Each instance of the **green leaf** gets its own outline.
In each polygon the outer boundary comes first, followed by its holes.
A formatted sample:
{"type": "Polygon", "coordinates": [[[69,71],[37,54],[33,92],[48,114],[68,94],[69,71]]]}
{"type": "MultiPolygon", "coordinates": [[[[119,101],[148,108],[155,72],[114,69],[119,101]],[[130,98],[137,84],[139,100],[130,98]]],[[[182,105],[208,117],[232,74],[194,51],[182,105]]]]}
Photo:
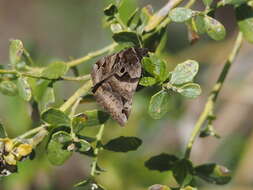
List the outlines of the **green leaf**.
{"type": "Polygon", "coordinates": [[[193,60],[188,60],[182,63],[177,65],[176,67],[172,72],[171,78],[170,81],[171,84],[180,85],[189,82],[191,82],[194,78],[198,71],[199,67],[198,62],[197,62],[193,60]]]}
{"type": "Polygon", "coordinates": [[[125,152],[137,150],[140,145],[142,144],[142,140],[136,137],[124,137],[122,136],[111,140],[106,144],[103,147],[107,150],[117,152],[125,152]]]}
{"type": "Polygon", "coordinates": [[[138,35],[135,32],[123,31],[122,32],[114,33],[112,37],[115,42],[120,43],[133,43],[134,45],[138,45],[139,43],[138,35]]]}
{"type": "Polygon", "coordinates": [[[213,18],[208,16],[205,16],[204,21],[205,19],[205,23],[206,31],[209,37],[213,39],[214,40],[218,41],[224,39],[226,35],[226,30],[222,24],[220,22],[213,18]]]}
{"type": "Polygon", "coordinates": [[[223,185],[229,183],[231,179],[231,173],[226,167],[222,166],[212,163],[210,164],[206,164],[198,166],[195,169],[196,175],[203,179],[204,180],[210,183],[218,184],[219,185],[223,185]]]}
{"type": "Polygon", "coordinates": [[[104,14],[107,16],[114,16],[118,11],[118,7],[117,9],[116,5],[112,4],[109,4],[104,10],[104,14]]]}
{"type": "Polygon", "coordinates": [[[147,23],[152,24],[148,26],[152,28],[147,29],[149,28],[146,29],[150,30],[148,29],[152,30],[156,27],[155,26],[156,23],[152,22],[154,23],[149,23],[149,22],[151,19],[153,15],[152,13],[152,9],[151,5],[146,5],[148,6],[143,7],[140,12],[140,16],[141,24],[142,25],[138,26],[137,30],[139,34],[142,34],[144,30],[147,26],[149,24],[147,23]]]}
{"type": "Polygon", "coordinates": [[[42,71],[41,76],[46,78],[53,79],[57,79],[64,75],[65,75],[68,70],[68,65],[64,62],[54,62],[49,65],[42,71]]]}
{"type": "Polygon", "coordinates": [[[32,97],[32,91],[30,85],[27,80],[26,78],[20,77],[19,76],[17,83],[18,92],[20,97],[26,101],[30,101],[32,97]]]}
{"type": "Polygon", "coordinates": [[[68,116],[63,112],[59,110],[54,108],[51,108],[43,112],[41,116],[42,120],[46,121],[45,122],[50,124],[54,126],[69,126],[70,122],[70,120],[68,116]]]}
{"type": "Polygon", "coordinates": [[[194,98],[198,97],[201,93],[201,88],[198,84],[194,83],[189,83],[187,84],[186,84],[182,86],[177,89],[177,92],[184,96],[188,98],[194,98]]]}
{"type": "Polygon", "coordinates": [[[20,62],[22,58],[23,52],[24,54],[24,50],[23,43],[19,40],[10,40],[9,55],[11,64],[14,66],[20,62]]]}
{"type": "Polygon", "coordinates": [[[110,25],[111,31],[114,33],[118,33],[122,31],[122,26],[121,25],[117,23],[114,23],[110,25]]]}
{"type": "Polygon", "coordinates": [[[151,170],[157,170],[161,172],[171,170],[173,167],[175,163],[175,162],[179,160],[176,156],[163,153],[162,154],[155,156],[151,157],[150,159],[145,162],[145,167],[146,167],[151,170]]]}
{"type": "Polygon", "coordinates": [[[236,14],[238,25],[240,30],[243,34],[244,37],[248,42],[253,43],[253,8],[245,4],[242,5],[236,9],[236,14]]]}
{"type": "Polygon", "coordinates": [[[52,137],[49,142],[47,149],[47,153],[49,161],[53,164],[56,165],[62,165],[72,154],[73,153],[65,149],[64,148],[65,144],[69,143],[72,140],[70,135],[67,133],[63,131],[59,131],[52,135],[52,137]]]}
{"type": "Polygon", "coordinates": [[[90,111],[86,111],[83,113],[76,115],[72,120],[72,126],[75,133],[78,133],[86,127],[91,127],[103,124],[109,119],[109,114],[108,114],[105,112],[96,110],[92,110],[90,111]]]}
{"type": "Polygon", "coordinates": [[[156,184],[151,186],[150,186],[148,190],[170,190],[172,189],[167,186],[158,184],[156,184]]]}
{"type": "Polygon", "coordinates": [[[142,77],[139,83],[139,85],[146,86],[151,86],[155,84],[156,84],[156,79],[152,77],[142,77]]]}
{"type": "Polygon", "coordinates": [[[206,33],[205,18],[203,15],[197,15],[192,19],[192,23],[194,31],[198,33],[198,34],[202,34],[206,33]]]}
{"type": "Polygon", "coordinates": [[[212,4],[213,0],[203,0],[204,5],[206,6],[210,6],[212,4]]]}
{"type": "Polygon", "coordinates": [[[249,1],[250,0],[223,0],[222,3],[224,5],[230,4],[231,5],[238,6],[249,1]]]}
{"type": "Polygon", "coordinates": [[[39,102],[39,108],[40,112],[42,112],[47,109],[48,109],[48,106],[53,103],[55,102],[55,96],[53,87],[50,87],[46,88],[40,101],[39,102]]]}
{"type": "Polygon", "coordinates": [[[158,80],[162,82],[166,80],[167,75],[166,70],[166,63],[154,54],[153,53],[149,53],[149,57],[144,57],[142,60],[142,64],[144,69],[154,77],[158,80]]]}
{"type": "Polygon", "coordinates": [[[50,105],[51,104],[55,102],[55,96],[53,87],[51,83],[51,81],[42,79],[39,80],[35,79],[33,80],[29,80],[32,90],[33,97],[34,99],[38,104],[40,112],[42,112],[46,110],[50,105]]]}
{"type": "Polygon", "coordinates": [[[173,170],[172,168],[173,174],[173,175],[178,183],[179,185],[183,186],[187,185],[192,181],[193,177],[193,172],[194,170],[192,164],[189,160],[184,159],[177,161],[174,165],[173,170]]]}
{"type": "Polygon", "coordinates": [[[127,22],[127,26],[133,30],[137,28],[137,27],[141,25],[140,14],[140,9],[138,8],[136,9],[134,9],[136,10],[132,13],[127,22]]]}
{"type": "Polygon", "coordinates": [[[190,19],[193,15],[193,11],[191,9],[182,7],[177,7],[179,8],[175,8],[170,11],[169,14],[170,19],[174,22],[180,22],[178,23],[185,22],[190,19]]]}
{"type": "Polygon", "coordinates": [[[7,136],[7,134],[4,127],[2,123],[0,123],[0,138],[6,138],[7,136]]]}
{"type": "Polygon", "coordinates": [[[187,186],[181,189],[179,190],[199,190],[196,188],[191,186],[187,186]]]}
{"type": "Polygon", "coordinates": [[[6,81],[8,80],[0,82],[0,92],[5,95],[10,96],[15,96],[19,93],[18,92],[16,84],[11,81],[6,81]]]}
{"type": "Polygon", "coordinates": [[[148,110],[151,117],[155,119],[159,119],[161,118],[168,112],[169,108],[169,96],[167,92],[163,90],[159,92],[152,96],[150,101],[148,110]]]}
{"type": "Polygon", "coordinates": [[[78,142],[75,142],[75,145],[77,149],[77,152],[81,152],[82,154],[82,152],[86,152],[90,150],[91,148],[91,147],[90,143],[82,139],[79,139],[78,142]]]}

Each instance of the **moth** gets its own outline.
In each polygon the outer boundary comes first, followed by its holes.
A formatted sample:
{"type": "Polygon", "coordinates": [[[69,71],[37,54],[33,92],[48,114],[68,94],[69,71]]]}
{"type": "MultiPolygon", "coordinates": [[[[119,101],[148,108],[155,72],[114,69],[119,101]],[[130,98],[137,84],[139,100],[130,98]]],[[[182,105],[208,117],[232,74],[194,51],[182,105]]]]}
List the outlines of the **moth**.
{"type": "Polygon", "coordinates": [[[141,48],[134,48],[132,47],[111,55],[104,57],[94,64],[92,71],[91,76],[93,83],[93,92],[96,100],[111,116],[115,120],[123,127],[126,123],[130,115],[132,104],[132,100],[140,79],[142,72],[141,61],[143,57],[147,55],[147,49],[141,48]]]}

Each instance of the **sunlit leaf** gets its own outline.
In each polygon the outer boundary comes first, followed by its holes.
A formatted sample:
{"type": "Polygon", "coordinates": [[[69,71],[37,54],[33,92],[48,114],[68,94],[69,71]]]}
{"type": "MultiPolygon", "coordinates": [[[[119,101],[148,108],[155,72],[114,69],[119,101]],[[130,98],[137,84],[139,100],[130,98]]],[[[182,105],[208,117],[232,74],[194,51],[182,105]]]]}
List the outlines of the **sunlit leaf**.
{"type": "Polygon", "coordinates": [[[144,57],[142,60],[142,64],[144,69],[159,81],[163,82],[164,81],[165,81],[167,76],[166,67],[166,63],[154,54],[153,53],[149,53],[149,57],[144,57]]]}
{"type": "Polygon", "coordinates": [[[19,77],[17,83],[18,92],[20,97],[26,101],[30,101],[32,97],[32,91],[30,85],[27,80],[27,79],[23,77],[19,77]]]}
{"type": "Polygon", "coordinates": [[[197,15],[192,19],[192,23],[194,31],[198,33],[199,34],[204,34],[206,31],[205,21],[205,17],[202,15],[197,15]]]}
{"type": "Polygon", "coordinates": [[[167,92],[162,90],[162,91],[159,92],[152,96],[149,104],[149,108],[148,110],[151,117],[155,119],[159,119],[163,117],[168,111],[169,109],[169,96],[167,92]]]}
{"type": "Polygon", "coordinates": [[[170,81],[171,84],[179,85],[182,84],[189,82],[191,82],[194,78],[198,71],[199,66],[197,61],[192,60],[188,60],[182,63],[177,65],[175,69],[173,70],[170,81]]]}
{"type": "Polygon", "coordinates": [[[213,39],[213,40],[217,40],[218,41],[224,39],[226,35],[226,30],[225,28],[220,22],[213,18],[208,16],[205,16],[204,21],[205,19],[205,23],[206,31],[209,37],[213,39]]]}
{"type": "Polygon", "coordinates": [[[152,77],[142,77],[139,83],[139,85],[146,86],[151,86],[155,84],[156,84],[156,79],[152,77]]]}
{"type": "Polygon", "coordinates": [[[54,126],[62,126],[66,125],[66,126],[70,125],[70,120],[68,116],[63,112],[59,110],[54,108],[51,108],[43,112],[41,116],[42,120],[46,121],[45,122],[50,124],[54,126]]]}
{"type": "Polygon", "coordinates": [[[62,165],[72,154],[73,153],[69,151],[65,149],[64,150],[64,145],[72,140],[69,134],[63,131],[60,131],[54,134],[53,134],[51,138],[47,148],[48,158],[51,163],[55,165],[62,165]]]}
{"type": "Polygon", "coordinates": [[[64,75],[68,71],[68,67],[66,63],[64,62],[54,62],[49,65],[42,71],[41,76],[49,79],[57,79],[64,75]]]}
{"type": "Polygon", "coordinates": [[[201,93],[201,88],[198,84],[194,83],[188,83],[178,88],[177,92],[178,92],[182,95],[188,98],[194,98],[198,97],[201,93]]]}
{"type": "Polygon", "coordinates": [[[0,92],[5,95],[10,96],[15,96],[19,93],[18,92],[16,84],[11,81],[6,81],[8,80],[0,82],[0,92]]]}
{"type": "Polygon", "coordinates": [[[13,66],[14,66],[20,62],[24,51],[23,43],[19,40],[10,40],[10,44],[9,51],[10,61],[13,66]]]}
{"type": "Polygon", "coordinates": [[[185,22],[190,19],[193,15],[193,11],[191,9],[182,7],[177,7],[179,8],[175,8],[170,11],[169,14],[170,19],[174,22],[180,22],[178,23],[185,22]]]}

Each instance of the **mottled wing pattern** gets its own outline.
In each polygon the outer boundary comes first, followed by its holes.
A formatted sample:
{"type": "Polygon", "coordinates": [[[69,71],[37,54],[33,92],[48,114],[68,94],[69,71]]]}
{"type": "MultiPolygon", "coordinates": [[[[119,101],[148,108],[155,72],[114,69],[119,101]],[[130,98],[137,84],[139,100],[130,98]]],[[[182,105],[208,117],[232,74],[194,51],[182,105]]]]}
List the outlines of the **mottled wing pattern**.
{"type": "Polygon", "coordinates": [[[130,114],[132,103],[133,96],[136,90],[139,80],[141,76],[141,59],[147,52],[146,50],[138,48],[130,48],[120,52],[103,58],[98,61],[94,66],[91,74],[94,86],[93,92],[96,99],[98,103],[104,107],[104,108],[112,117],[115,120],[123,127],[126,123],[130,114]]]}

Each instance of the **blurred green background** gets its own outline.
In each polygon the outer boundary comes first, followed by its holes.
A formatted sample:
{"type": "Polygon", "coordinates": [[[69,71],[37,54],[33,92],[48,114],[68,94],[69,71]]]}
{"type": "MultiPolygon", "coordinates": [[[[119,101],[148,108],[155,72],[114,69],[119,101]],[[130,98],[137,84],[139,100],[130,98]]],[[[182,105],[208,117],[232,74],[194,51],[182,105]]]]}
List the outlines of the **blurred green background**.
{"type": "MultiPolygon", "coordinates": [[[[163,152],[175,154],[181,156],[195,122],[202,110],[208,94],[217,77],[232,46],[236,32],[234,15],[231,7],[221,8],[215,15],[226,27],[229,32],[225,41],[215,42],[204,36],[197,43],[192,46],[188,43],[186,26],[178,24],[171,24],[168,28],[168,43],[163,57],[168,61],[168,66],[172,68],[178,63],[187,59],[194,59],[200,62],[200,71],[196,80],[202,85],[203,92],[201,96],[193,101],[175,95],[171,96],[171,110],[162,120],[152,120],[147,113],[149,98],[159,89],[151,88],[139,91],[135,96],[132,113],[126,128],[121,128],[112,121],[107,124],[104,141],[121,135],[130,136],[139,136],[143,141],[143,145],[137,151],[125,154],[102,152],[99,161],[100,166],[107,171],[99,176],[99,180],[108,190],[144,190],[153,184],[159,183],[169,185],[171,173],[161,173],[154,171],[149,171],[144,167],[144,163],[149,157],[163,152]]],[[[0,0],[0,64],[8,64],[8,51],[9,39],[15,38],[22,40],[38,65],[45,65],[54,60],[67,60],[83,56],[89,52],[99,49],[111,43],[111,34],[108,28],[103,27],[103,8],[110,2],[106,0],[35,0],[22,0],[16,1],[0,0]]],[[[215,127],[222,138],[218,140],[211,137],[203,139],[198,139],[193,149],[192,158],[195,164],[210,162],[217,162],[226,166],[233,171],[233,181],[229,185],[220,187],[211,185],[198,181],[202,190],[248,190],[253,189],[252,161],[253,155],[253,90],[252,86],[253,76],[253,46],[245,42],[241,51],[230,73],[217,103],[215,127]]],[[[70,190],[72,185],[84,179],[89,173],[90,159],[86,157],[76,154],[61,167],[55,167],[50,165],[42,148],[38,148],[36,160],[22,162],[19,166],[19,173],[0,179],[0,190],[70,190]]],[[[12,138],[36,126],[31,121],[31,107],[19,98],[0,95],[0,117],[12,138]]],[[[156,11],[168,1],[164,0],[125,0],[121,15],[123,20],[127,19],[129,15],[136,7],[151,4],[156,11]]],[[[60,104],[62,100],[70,96],[80,84],[69,82],[64,83],[60,82],[55,87],[58,101],[56,105],[60,104]]],[[[97,59],[79,66],[81,73],[89,73],[91,66],[97,59]]],[[[194,8],[198,9],[204,9],[200,1],[194,8]]],[[[87,105],[81,105],[79,111],[87,109],[87,105]]]]}

